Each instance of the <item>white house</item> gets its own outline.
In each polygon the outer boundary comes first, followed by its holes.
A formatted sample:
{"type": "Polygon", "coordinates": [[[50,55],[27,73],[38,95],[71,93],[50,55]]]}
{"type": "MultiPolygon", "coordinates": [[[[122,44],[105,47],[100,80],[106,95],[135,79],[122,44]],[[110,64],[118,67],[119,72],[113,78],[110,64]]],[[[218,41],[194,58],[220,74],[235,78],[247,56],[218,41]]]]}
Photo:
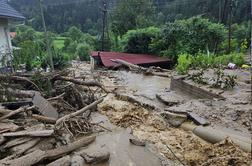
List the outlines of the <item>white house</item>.
{"type": "Polygon", "coordinates": [[[11,60],[12,50],[11,39],[10,37],[9,26],[8,26],[10,21],[21,21],[25,19],[24,16],[11,7],[7,2],[7,0],[0,0],[0,67],[3,66],[7,65],[7,62],[11,60]]]}

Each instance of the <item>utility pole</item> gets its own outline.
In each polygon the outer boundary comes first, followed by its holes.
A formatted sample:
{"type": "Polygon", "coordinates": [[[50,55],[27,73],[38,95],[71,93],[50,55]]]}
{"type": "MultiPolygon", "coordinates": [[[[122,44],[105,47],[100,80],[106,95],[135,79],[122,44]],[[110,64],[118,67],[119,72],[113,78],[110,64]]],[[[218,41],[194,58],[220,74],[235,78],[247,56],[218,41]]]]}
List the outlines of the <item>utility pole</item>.
{"type": "Polygon", "coordinates": [[[232,29],[231,24],[232,26],[232,6],[233,8],[232,4],[232,0],[229,0],[229,18],[228,25],[229,29],[228,27],[229,30],[228,35],[228,53],[232,52],[231,51],[231,41],[232,29]]]}
{"type": "Polygon", "coordinates": [[[107,5],[106,0],[103,0],[103,6],[102,10],[103,14],[102,21],[102,51],[104,51],[105,41],[105,30],[106,26],[107,14],[107,5]]]}
{"type": "Polygon", "coordinates": [[[46,26],[45,20],[44,18],[44,14],[42,0],[39,0],[39,3],[41,15],[43,27],[45,35],[47,48],[47,52],[49,59],[50,62],[48,63],[50,63],[51,71],[54,71],[54,66],[52,57],[52,53],[49,40],[47,31],[46,26]]]}
{"type": "Polygon", "coordinates": [[[219,23],[223,22],[222,21],[222,0],[219,0],[219,23]]]}

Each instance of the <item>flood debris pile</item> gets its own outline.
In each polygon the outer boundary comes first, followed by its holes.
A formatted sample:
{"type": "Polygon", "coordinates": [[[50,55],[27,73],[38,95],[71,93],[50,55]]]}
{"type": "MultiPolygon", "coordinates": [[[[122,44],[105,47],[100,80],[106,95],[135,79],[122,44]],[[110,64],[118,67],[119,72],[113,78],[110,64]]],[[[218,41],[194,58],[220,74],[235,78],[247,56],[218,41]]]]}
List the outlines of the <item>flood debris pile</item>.
{"type": "Polygon", "coordinates": [[[141,107],[139,104],[120,100],[120,99],[113,95],[108,95],[104,100],[104,102],[99,105],[98,109],[103,113],[108,116],[111,121],[112,122],[117,125],[125,127],[129,127],[132,129],[133,135],[143,141],[147,142],[147,144],[153,145],[164,157],[170,160],[174,161],[174,165],[181,165],[181,163],[185,165],[227,165],[231,163],[237,165],[250,165],[250,156],[251,154],[242,150],[229,139],[228,138],[223,141],[219,143],[213,144],[207,142],[201,139],[195,135],[190,131],[185,131],[170,125],[169,123],[166,123],[165,119],[158,113],[156,111],[141,107]]]}
{"type": "Polygon", "coordinates": [[[0,75],[0,157],[0,165],[20,165],[24,166],[35,165],[69,165],[73,163],[81,165],[85,163],[97,163],[109,160],[109,152],[99,151],[86,152],[77,156],[73,152],[92,143],[96,138],[95,133],[101,132],[106,130],[101,124],[92,122],[90,116],[92,111],[96,110],[97,105],[103,101],[102,95],[106,90],[103,85],[93,79],[77,78],[69,71],[65,71],[57,73],[38,73],[32,74],[0,75]]]}

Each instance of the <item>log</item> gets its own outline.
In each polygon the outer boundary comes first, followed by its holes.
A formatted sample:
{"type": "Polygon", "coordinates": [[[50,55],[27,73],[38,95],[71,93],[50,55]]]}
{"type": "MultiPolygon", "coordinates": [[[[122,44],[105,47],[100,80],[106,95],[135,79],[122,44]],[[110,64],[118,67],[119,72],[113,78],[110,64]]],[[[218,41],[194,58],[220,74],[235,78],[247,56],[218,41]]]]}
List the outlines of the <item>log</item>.
{"type": "Polygon", "coordinates": [[[37,138],[33,139],[29,141],[19,145],[12,147],[11,150],[16,156],[22,155],[24,153],[28,150],[35,146],[36,145],[40,142],[40,138],[37,138]]]}
{"type": "Polygon", "coordinates": [[[33,118],[41,122],[51,124],[55,124],[57,120],[58,119],[43,116],[34,114],[33,113],[32,118],[33,118]]]}
{"type": "Polygon", "coordinates": [[[82,114],[86,111],[91,109],[95,107],[100,103],[102,102],[104,98],[102,98],[98,100],[83,108],[77,111],[70,114],[66,115],[62,117],[56,121],[56,126],[66,120],[76,116],[82,114]]]}
{"type": "Polygon", "coordinates": [[[77,149],[88,145],[94,141],[96,137],[94,136],[89,136],[76,141],[68,145],[57,148],[58,149],[44,151],[40,150],[37,150],[31,153],[16,159],[5,161],[7,160],[1,161],[0,162],[0,166],[4,165],[15,166],[29,166],[34,165],[37,163],[46,159],[56,159],[77,149]]]}
{"type": "Polygon", "coordinates": [[[59,159],[54,161],[54,162],[49,163],[47,166],[70,166],[71,162],[71,159],[69,155],[68,155],[66,156],[65,156],[59,159]]]}
{"type": "Polygon", "coordinates": [[[32,98],[35,92],[36,93],[40,93],[37,91],[25,90],[21,90],[9,88],[8,88],[4,90],[0,90],[1,93],[6,92],[12,95],[13,96],[17,97],[18,98],[32,98]]]}
{"type": "Polygon", "coordinates": [[[20,113],[25,112],[31,110],[35,108],[33,105],[32,107],[26,108],[27,107],[22,107],[14,111],[12,111],[6,115],[5,115],[1,117],[0,116],[0,121],[4,120],[5,119],[9,118],[20,113]]]}
{"type": "Polygon", "coordinates": [[[23,128],[11,122],[1,123],[0,121],[0,133],[10,132],[14,132],[20,129],[21,128],[23,128]]]}
{"type": "Polygon", "coordinates": [[[91,86],[95,87],[94,86],[98,87],[102,89],[107,93],[108,93],[108,89],[107,91],[104,86],[100,83],[96,81],[83,81],[71,78],[72,77],[66,77],[58,75],[53,78],[54,81],[58,80],[71,82],[78,85],[88,86],[93,87],[91,86]]]}
{"type": "Polygon", "coordinates": [[[25,131],[14,132],[4,133],[3,136],[6,137],[18,137],[22,136],[37,137],[45,137],[52,136],[54,132],[54,130],[49,130],[33,131],[29,131],[25,130],[25,131]]]}
{"type": "Polygon", "coordinates": [[[111,61],[122,65],[127,67],[131,70],[148,71],[147,70],[149,69],[145,68],[142,67],[128,62],[120,59],[111,59],[111,61]]]}
{"type": "Polygon", "coordinates": [[[120,59],[111,59],[111,61],[122,65],[127,67],[131,70],[135,71],[135,70],[143,72],[148,75],[153,75],[163,77],[170,77],[170,76],[164,73],[157,72],[153,71],[153,68],[146,68],[136,65],[120,59]]]}
{"type": "Polygon", "coordinates": [[[27,142],[33,139],[29,137],[28,138],[24,137],[25,138],[20,138],[14,139],[6,143],[6,144],[2,147],[6,149],[7,148],[11,148],[11,147],[19,145],[27,142]]]}

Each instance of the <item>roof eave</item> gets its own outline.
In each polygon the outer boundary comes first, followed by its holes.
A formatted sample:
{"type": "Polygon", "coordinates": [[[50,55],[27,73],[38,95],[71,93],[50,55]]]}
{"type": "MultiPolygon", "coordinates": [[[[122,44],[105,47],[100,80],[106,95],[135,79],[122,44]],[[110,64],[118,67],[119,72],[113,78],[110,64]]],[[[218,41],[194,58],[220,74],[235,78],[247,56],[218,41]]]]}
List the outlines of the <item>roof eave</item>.
{"type": "Polygon", "coordinates": [[[21,17],[17,16],[19,17],[15,16],[12,16],[0,15],[0,18],[9,19],[20,21],[24,21],[25,19],[25,17],[21,17]]]}

